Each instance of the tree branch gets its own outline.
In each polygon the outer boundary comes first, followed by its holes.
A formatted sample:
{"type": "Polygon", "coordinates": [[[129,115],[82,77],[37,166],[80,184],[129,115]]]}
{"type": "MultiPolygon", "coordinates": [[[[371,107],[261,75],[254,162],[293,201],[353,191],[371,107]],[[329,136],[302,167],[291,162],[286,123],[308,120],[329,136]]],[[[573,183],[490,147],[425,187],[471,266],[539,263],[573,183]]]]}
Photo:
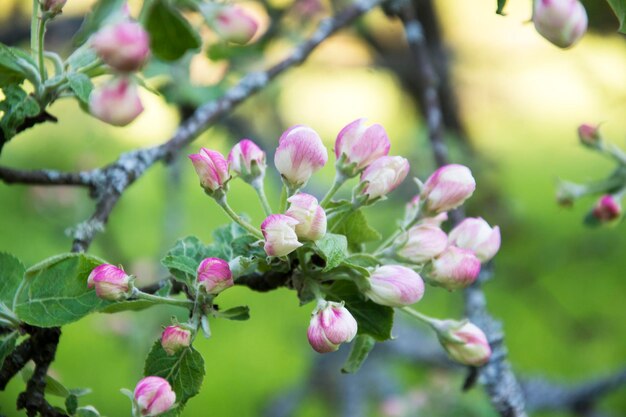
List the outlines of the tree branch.
{"type": "Polygon", "coordinates": [[[34,185],[67,185],[92,187],[92,175],[88,172],[80,172],[76,173],[70,172],[64,172],[52,170],[21,170],[0,166],[0,180],[7,184],[17,184],[15,183],[34,185]]]}

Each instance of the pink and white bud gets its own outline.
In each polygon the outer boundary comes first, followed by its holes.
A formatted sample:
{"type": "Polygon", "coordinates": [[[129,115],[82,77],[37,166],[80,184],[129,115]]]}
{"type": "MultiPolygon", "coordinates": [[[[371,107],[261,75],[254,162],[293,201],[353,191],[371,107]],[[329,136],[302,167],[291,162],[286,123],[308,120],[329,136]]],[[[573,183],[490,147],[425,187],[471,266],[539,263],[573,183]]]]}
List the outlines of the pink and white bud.
{"type": "Polygon", "coordinates": [[[578,127],[578,134],[580,142],[585,146],[594,148],[598,146],[602,140],[599,130],[599,126],[595,126],[587,124],[583,124],[578,127]]]}
{"type": "Polygon", "coordinates": [[[215,30],[222,39],[226,41],[241,45],[248,43],[253,37],[257,31],[258,27],[257,21],[243,9],[236,6],[225,6],[218,11],[213,22],[213,26],[215,30]]]}
{"type": "Polygon", "coordinates": [[[476,185],[475,181],[469,168],[462,165],[454,164],[450,164],[437,169],[427,180],[422,191],[421,196],[425,202],[426,211],[438,213],[453,209],[463,204],[474,192],[476,185]]]}
{"type": "Polygon", "coordinates": [[[219,258],[205,258],[200,264],[197,270],[197,281],[199,286],[205,290],[209,294],[217,294],[234,285],[232,274],[228,262],[219,258]]]}
{"type": "Polygon", "coordinates": [[[103,299],[114,301],[128,298],[131,291],[131,277],[125,273],[122,269],[110,264],[102,264],[93,269],[87,279],[88,288],[95,288],[97,296],[103,299]]]}
{"type": "Polygon", "coordinates": [[[485,334],[480,328],[468,321],[458,322],[451,320],[444,320],[435,325],[439,340],[442,345],[452,359],[462,364],[470,366],[481,366],[487,363],[491,355],[491,349],[485,334]]]}
{"type": "Polygon", "coordinates": [[[432,261],[432,270],[430,276],[432,282],[436,285],[441,286],[451,291],[460,288],[464,288],[472,284],[479,275],[481,267],[481,263],[471,250],[458,248],[454,246],[449,246],[441,255],[432,261]]]}
{"type": "Polygon", "coordinates": [[[381,197],[385,196],[399,186],[408,174],[410,168],[408,160],[399,156],[384,156],[377,159],[368,166],[363,172],[360,179],[361,183],[366,183],[363,189],[362,194],[367,196],[369,201],[381,197]]]}
{"type": "Polygon", "coordinates": [[[167,380],[163,378],[155,376],[149,376],[139,381],[134,392],[134,400],[138,413],[137,415],[148,417],[157,416],[166,412],[172,408],[176,400],[176,395],[167,380]]]}
{"type": "Polygon", "coordinates": [[[296,232],[296,227],[299,221],[294,218],[287,215],[278,214],[274,214],[267,217],[262,224],[261,228],[265,241],[264,248],[268,256],[274,256],[278,257],[287,255],[303,245],[298,240],[296,232]]]}
{"type": "Polygon", "coordinates": [[[347,171],[350,164],[355,164],[354,169],[347,173],[350,176],[356,175],[357,172],[365,168],[380,157],[388,155],[390,147],[390,141],[384,128],[379,124],[367,125],[366,119],[362,118],[354,121],[343,128],[338,135],[335,144],[335,154],[338,162],[343,154],[344,160],[344,167],[337,167],[343,171],[347,171]]]}
{"type": "Polygon", "coordinates": [[[483,263],[493,258],[500,248],[501,240],[500,230],[498,226],[492,228],[483,218],[466,218],[451,231],[449,236],[450,244],[463,249],[471,250],[483,263]]]}
{"type": "Polygon", "coordinates": [[[274,157],[275,166],[285,180],[289,183],[291,187],[298,188],[305,184],[311,176],[326,164],[328,157],[327,151],[317,133],[309,127],[301,125],[297,125],[290,128],[283,133],[279,140],[279,144],[274,157]]]}
{"type": "Polygon", "coordinates": [[[423,297],[424,291],[424,283],[420,275],[411,269],[397,265],[385,265],[375,269],[369,278],[370,288],[365,291],[365,295],[374,302],[378,304],[393,307],[400,307],[413,304],[417,302],[423,297]]]}
{"type": "Polygon", "coordinates": [[[342,343],[351,342],[357,333],[357,322],[348,310],[341,303],[321,301],[313,312],[307,334],[308,339],[310,344],[314,350],[320,353],[326,353],[336,351],[342,343]]]}
{"type": "Polygon", "coordinates": [[[613,196],[608,194],[603,196],[602,196],[596,204],[592,211],[593,217],[603,223],[608,223],[617,220],[621,217],[622,212],[622,208],[620,202],[613,196]]]}
{"type": "Polygon", "coordinates": [[[144,109],[139,96],[137,86],[127,78],[126,77],[115,78],[92,91],[89,100],[90,113],[95,117],[106,123],[116,126],[126,126],[138,117],[142,113],[144,109]]]}
{"type": "Polygon", "coordinates": [[[193,165],[200,180],[201,185],[205,190],[209,194],[220,189],[224,188],[230,178],[228,162],[220,152],[204,148],[201,148],[198,154],[192,154],[188,156],[191,160],[193,165]]]}
{"type": "Polygon", "coordinates": [[[149,40],[148,34],[139,23],[131,21],[125,20],[104,27],[95,34],[91,40],[91,45],[99,57],[109,66],[118,71],[127,73],[138,71],[144,66],[150,55],[149,40]]]}
{"type": "Polygon", "coordinates": [[[535,28],[540,35],[555,45],[562,48],[567,48],[575,44],[586,32],[588,21],[587,15],[584,7],[580,1],[576,0],[535,0],[534,6],[533,21],[535,28]]]}
{"type": "Polygon", "coordinates": [[[315,241],[320,239],[325,236],[327,228],[327,218],[324,209],[319,205],[318,201],[314,196],[304,193],[298,193],[288,199],[291,204],[289,208],[285,214],[296,219],[299,223],[295,226],[295,230],[298,237],[303,240],[315,241]]]}
{"type": "Polygon", "coordinates": [[[421,224],[411,228],[397,239],[399,246],[395,249],[400,257],[417,264],[424,263],[434,258],[442,253],[446,248],[448,244],[448,236],[438,226],[430,224],[421,224]]]}
{"type": "Polygon", "coordinates": [[[63,8],[68,0],[44,0],[42,3],[42,10],[48,12],[55,14],[61,13],[63,8]]]}
{"type": "Polygon", "coordinates": [[[161,340],[161,345],[168,355],[173,355],[185,348],[191,346],[191,332],[190,330],[177,325],[172,325],[166,327],[162,333],[161,340]]]}
{"type": "Polygon", "coordinates": [[[266,154],[252,141],[248,139],[243,139],[232,148],[228,156],[228,161],[231,170],[240,176],[245,181],[249,183],[264,176],[266,168],[266,154]]]}

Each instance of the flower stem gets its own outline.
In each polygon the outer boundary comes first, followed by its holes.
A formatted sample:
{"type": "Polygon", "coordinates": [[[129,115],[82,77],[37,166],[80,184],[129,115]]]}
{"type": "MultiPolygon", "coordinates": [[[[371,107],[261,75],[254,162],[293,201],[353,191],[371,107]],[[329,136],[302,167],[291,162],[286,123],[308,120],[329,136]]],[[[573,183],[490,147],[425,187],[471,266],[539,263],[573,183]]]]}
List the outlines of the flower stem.
{"type": "Polygon", "coordinates": [[[320,204],[324,209],[328,203],[329,203],[331,199],[347,180],[348,178],[344,175],[339,172],[337,172],[332,186],[327,193],[323,198],[320,204]]]}
{"type": "Polygon", "coordinates": [[[227,202],[226,198],[225,196],[219,199],[216,199],[217,202],[228,215],[238,224],[247,231],[260,239],[264,239],[263,235],[260,231],[250,224],[244,220],[231,208],[227,202]]]}
{"type": "Polygon", "coordinates": [[[278,213],[283,213],[286,209],[288,194],[287,186],[284,182],[283,185],[280,198],[279,208],[278,213]]]}
{"type": "Polygon", "coordinates": [[[401,307],[400,310],[413,317],[419,320],[433,328],[435,328],[435,324],[437,320],[427,316],[410,307],[406,306],[408,307],[401,307]]]}
{"type": "Polygon", "coordinates": [[[138,290],[133,292],[133,297],[144,300],[149,301],[160,304],[165,304],[177,306],[186,308],[190,309],[194,307],[194,302],[189,300],[183,300],[164,297],[148,294],[138,290]]]}
{"type": "Polygon", "coordinates": [[[261,180],[256,180],[251,183],[251,185],[255,190],[263,207],[265,214],[268,216],[272,214],[272,210],[270,205],[267,199],[264,188],[264,184],[261,177],[261,180]]]}
{"type": "Polygon", "coordinates": [[[46,81],[46,71],[44,57],[44,40],[46,28],[47,21],[48,19],[46,15],[44,15],[39,19],[38,30],[38,43],[37,52],[38,60],[40,75],[42,83],[46,81]]]}

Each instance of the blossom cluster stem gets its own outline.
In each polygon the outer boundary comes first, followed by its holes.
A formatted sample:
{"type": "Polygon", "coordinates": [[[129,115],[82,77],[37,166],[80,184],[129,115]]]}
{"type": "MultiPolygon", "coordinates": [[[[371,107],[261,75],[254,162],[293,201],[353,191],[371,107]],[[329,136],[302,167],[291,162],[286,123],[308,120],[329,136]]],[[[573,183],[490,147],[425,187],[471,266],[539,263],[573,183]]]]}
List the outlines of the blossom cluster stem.
{"type": "Polygon", "coordinates": [[[412,308],[407,306],[408,307],[401,307],[400,310],[414,318],[428,325],[433,328],[435,328],[436,319],[430,318],[432,317],[427,316],[412,308]]]}
{"type": "Polygon", "coordinates": [[[253,187],[257,194],[261,203],[266,216],[272,215],[272,210],[265,193],[264,185],[262,180],[256,181],[251,182],[251,186],[253,187]]]}
{"type": "Polygon", "coordinates": [[[176,299],[165,297],[158,296],[151,294],[145,293],[137,289],[134,290],[132,296],[135,298],[152,302],[160,304],[166,304],[190,309],[194,307],[194,302],[189,300],[184,300],[176,299]]]}
{"type": "Polygon", "coordinates": [[[323,198],[320,204],[325,209],[327,205],[331,199],[347,180],[348,178],[344,175],[339,172],[337,172],[332,186],[327,193],[323,198]]]}
{"type": "Polygon", "coordinates": [[[264,238],[262,233],[257,229],[253,226],[244,220],[231,208],[227,202],[226,198],[225,196],[219,199],[216,199],[217,203],[219,204],[229,217],[230,217],[238,224],[247,231],[260,239],[264,238]]]}

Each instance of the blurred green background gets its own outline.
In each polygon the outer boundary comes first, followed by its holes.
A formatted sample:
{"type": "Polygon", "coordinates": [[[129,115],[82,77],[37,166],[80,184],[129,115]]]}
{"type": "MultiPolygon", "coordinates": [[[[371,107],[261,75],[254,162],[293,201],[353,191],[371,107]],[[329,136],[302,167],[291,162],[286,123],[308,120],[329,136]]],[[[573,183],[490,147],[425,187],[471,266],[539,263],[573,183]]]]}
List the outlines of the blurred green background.
{"type": "MultiPolygon", "coordinates": [[[[495,14],[495,2],[437,2],[451,58],[452,75],[475,155],[469,158],[453,151],[456,160],[468,164],[476,174],[479,186],[466,212],[502,227],[503,245],[496,259],[496,277],[485,287],[491,312],[503,321],[513,369],[523,374],[540,374],[566,382],[608,373],[626,363],[626,225],[603,229],[585,229],[581,219],[594,201],[585,199],[569,210],[557,206],[554,199],[556,178],[584,181],[602,177],[612,169],[611,163],[577,145],[576,128],[581,122],[603,123],[603,133],[617,145],[626,145],[626,44],[619,35],[590,33],[573,50],[561,51],[540,38],[531,26],[529,1],[509,2],[506,18],[495,14]]],[[[362,116],[384,125],[392,141],[392,154],[403,154],[412,161],[412,174],[423,179],[434,169],[425,131],[416,104],[392,71],[374,66],[375,52],[349,31],[330,39],[302,67],[289,72],[237,110],[235,116],[246,122],[236,135],[220,125],[205,132],[184,154],[205,146],[227,153],[231,145],[245,135],[273,150],[281,131],[292,124],[308,124],[319,132],[331,151],[336,133],[347,123],[362,116]]],[[[255,416],[268,400],[293,386],[310,371],[314,355],[305,338],[311,306],[299,307],[295,295],[284,289],[263,295],[238,287],[220,295],[220,306],[250,305],[252,317],[248,322],[212,321],[213,338],[196,343],[206,360],[207,372],[201,394],[188,403],[184,416],[255,416]]],[[[96,238],[90,252],[125,267],[145,283],[166,276],[158,261],[176,239],[193,233],[208,242],[213,229],[228,220],[198,186],[193,168],[183,155],[173,167],[156,166],[128,190],[112,214],[107,230],[96,238]]],[[[129,402],[118,390],[133,387],[141,376],[145,354],[176,309],[156,308],[136,314],[96,315],[63,328],[62,340],[51,373],[69,387],[92,387],[93,393],[83,399],[109,417],[129,415],[129,402]]],[[[143,92],[146,112],[128,128],[112,128],[86,115],[72,101],[59,102],[50,109],[61,122],[31,129],[7,144],[0,158],[1,165],[22,168],[86,169],[112,162],[120,152],[165,141],[178,123],[178,114],[149,92],[143,92]]],[[[70,250],[71,241],[65,230],[88,217],[94,207],[83,189],[9,186],[0,183],[0,249],[17,255],[27,266],[49,256],[70,250]]],[[[494,415],[480,389],[462,398],[457,390],[463,375],[448,376],[419,367],[400,367],[405,392],[425,393],[433,415],[460,415],[456,408],[441,409],[441,403],[461,402],[464,415],[494,415]]],[[[369,218],[386,235],[415,189],[408,180],[390,200],[367,211],[369,218]]],[[[429,288],[419,308],[429,315],[462,317],[461,295],[429,288]]],[[[376,10],[362,22],[388,43],[404,43],[401,26],[376,10]]],[[[231,204],[260,224],[261,211],[251,190],[236,180],[230,193],[231,204]]],[[[17,417],[14,400],[25,384],[17,377],[0,396],[0,414],[17,417]]],[[[192,77],[197,83],[211,83],[212,75],[224,70],[221,64],[200,60],[192,77]]],[[[308,191],[321,196],[333,177],[332,156],[328,165],[309,185],[308,191]]],[[[623,390],[607,398],[602,407],[619,415],[626,414],[626,397],[623,390]]],[[[301,416],[329,416],[328,407],[314,398],[303,404],[301,416]]],[[[290,46],[278,43],[269,49],[265,65],[287,55],[290,46]]],[[[268,180],[270,201],[278,198],[278,177],[271,171],[268,180]]],[[[67,16],[83,13],[90,2],[69,2],[67,16]]],[[[5,20],[12,2],[1,2],[0,17],[5,20]]],[[[372,403],[372,416],[379,408],[372,403]]]]}

